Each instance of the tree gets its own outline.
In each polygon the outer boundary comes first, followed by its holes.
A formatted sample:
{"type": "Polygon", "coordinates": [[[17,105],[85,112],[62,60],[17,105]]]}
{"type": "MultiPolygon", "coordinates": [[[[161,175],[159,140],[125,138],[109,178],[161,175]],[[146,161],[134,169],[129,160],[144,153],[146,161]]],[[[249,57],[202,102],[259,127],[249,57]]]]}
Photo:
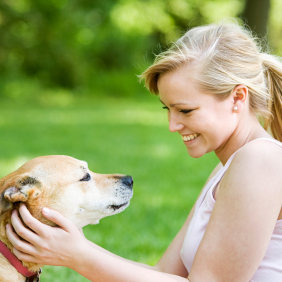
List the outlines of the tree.
{"type": "Polygon", "coordinates": [[[267,34],[267,26],[269,13],[270,5],[270,0],[246,0],[246,4],[245,9],[242,15],[242,18],[255,33],[261,38],[266,36],[267,34]]]}

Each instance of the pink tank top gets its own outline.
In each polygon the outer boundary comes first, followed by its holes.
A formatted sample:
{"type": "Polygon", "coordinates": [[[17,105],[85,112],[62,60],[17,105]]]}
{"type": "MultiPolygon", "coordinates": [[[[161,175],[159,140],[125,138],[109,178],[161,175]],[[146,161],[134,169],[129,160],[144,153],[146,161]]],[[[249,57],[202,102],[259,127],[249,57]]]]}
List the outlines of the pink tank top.
{"type": "MultiPolygon", "coordinates": [[[[193,261],[200,243],[203,237],[215,203],[215,200],[213,195],[214,189],[220,181],[228,168],[235,155],[241,148],[231,156],[227,162],[207,184],[196,203],[195,211],[187,231],[180,254],[184,265],[189,273],[190,272],[193,261]]],[[[282,220],[277,220],[274,230],[265,255],[253,277],[250,282],[282,282],[282,220]]],[[[282,143],[274,139],[262,138],[251,141],[252,142],[258,140],[265,140],[276,144],[282,147],[282,143]]]]}

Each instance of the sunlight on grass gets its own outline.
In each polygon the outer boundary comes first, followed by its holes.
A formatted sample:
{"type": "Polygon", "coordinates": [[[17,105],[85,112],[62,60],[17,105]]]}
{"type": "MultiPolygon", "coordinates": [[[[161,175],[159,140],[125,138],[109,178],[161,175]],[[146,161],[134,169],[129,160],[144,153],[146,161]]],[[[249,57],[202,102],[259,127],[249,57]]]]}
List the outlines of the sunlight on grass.
{"type": "Polygon", "coordinates": [[[167,119],[163,113],[156,113],[140,109],[129,111],[131,110],[111,110],[110,115],[108,111],[104,109],[86,110],[67,110],[63,111],[60,109],[55,109],[48,111],[44,111],[36,109],[21,110],[19,113],[16,112],[11,115],[7,113],[9,110],[3,109],[0,118],[0,125],[7,125],[16,123],[21,124],[27,123],[32,124],[51,124],[60,125],[93,124],[127,124],[163,126],[167,124],[167,119]]]}
{"type": "Polygon", "coordinates": [[[160,142],[160,143],[154,146],[153,145],[151,149],[152,151],[152,155],[161,159],[165,159],[172,155],[173,153],[173,149],[166,144],[160,142]]]}
{"type": "MultiPolygon", "coordinates": [[[[169,132],[166,112],[162,110],[158,100],[153,96],[151,100],[137,101],[110,99],[77,101],[63,107],[49,107],[34,105],[4,105],[0,115],[1,138],[0,165],[2,177],[16,169],[29,159],[39,156],[56,154],[69,155],[79,159],[87,161],[91,170],[98,173],[119,173],[132,175],[134,179],[134,195],[129,207],[122,213],[108,218],[102,219],[98,225],[84,227],[85,236],[90,240],[116,254],[129,259],[150,264],[156,263],[183,224],[208,175],[216,164],[217,160],[214,154],[208,154],[200,159],[193,159],[189,157],[180,136],[169,132]]],[[[88,280],[82,277],[77,273],[67,268],[47,266],[43,268],[42,282],[53,281],[83,282],[88,280]]]]}

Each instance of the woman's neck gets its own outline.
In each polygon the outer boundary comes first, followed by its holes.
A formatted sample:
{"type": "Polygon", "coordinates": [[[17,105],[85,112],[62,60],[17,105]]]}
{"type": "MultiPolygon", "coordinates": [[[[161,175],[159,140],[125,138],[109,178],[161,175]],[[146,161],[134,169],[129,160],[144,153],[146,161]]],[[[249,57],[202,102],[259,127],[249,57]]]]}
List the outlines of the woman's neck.
{"type": "Polygon", "coordinates": [[[253,140],[260,138],[272,138],[272,136],[260,125],[259,121],[255,118],[251,118],[247,121],[243,119],[241,123],[239,123],[236,129],[228,139],[215,151],[215,153],[223,165],[227,162],[231,155],[246,144],[253,140]]]}

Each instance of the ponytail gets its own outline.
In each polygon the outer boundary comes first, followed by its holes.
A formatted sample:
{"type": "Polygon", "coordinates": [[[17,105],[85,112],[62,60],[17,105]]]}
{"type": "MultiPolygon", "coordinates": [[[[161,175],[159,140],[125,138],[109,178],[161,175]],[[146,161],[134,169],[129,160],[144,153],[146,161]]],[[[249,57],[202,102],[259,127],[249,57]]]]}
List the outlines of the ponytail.
{"type": "Polygon", "coordinates": [[[269,93],[271,95],[271,99],[268,100],[268,109],[270,113],[271,111],[271,116],[265,120],[264,129],[270,129],[272,133],[274,138],[282,142],[282,64],[278,58],[272,55],[266,54],[261,54],[262,58],[262,62],[264,69],[265,78],[269,93]]]}

